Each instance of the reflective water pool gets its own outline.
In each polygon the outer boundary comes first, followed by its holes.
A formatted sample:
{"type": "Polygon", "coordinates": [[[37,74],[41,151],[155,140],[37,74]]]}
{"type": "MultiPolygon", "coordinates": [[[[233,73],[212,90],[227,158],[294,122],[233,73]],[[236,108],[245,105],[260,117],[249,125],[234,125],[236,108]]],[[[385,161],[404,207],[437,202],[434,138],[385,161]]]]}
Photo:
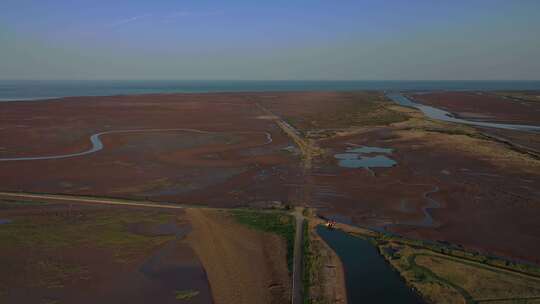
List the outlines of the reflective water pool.
{"type": "Polygon", "coordinates": [[[371,147],[365,146],[360,147],[350,148],[343,153],[339,153],[334,155],[335,158],[339,160],[337,164],[341,167],[352,168],[370,168],[391,167],[395,166],[397,162],[385,155],[372,155],[375,154],[391,154],[393,150],[389,148],[371,147]]]}
{"type": "Polygon", "coordinates": [[[424,303],[420,297],[406,285],[404,281],[399,275],[385,260],[379,253],[376,247],[366,240],[352,236],[340,230],[329,230],[323,226],[319,226],[316,231],[323,239],[336,253],[340,258],[344,267],[345,273],[348,303],[378,303],[382,304],[389,303],[411,304],[416,303],[424,303]]]}

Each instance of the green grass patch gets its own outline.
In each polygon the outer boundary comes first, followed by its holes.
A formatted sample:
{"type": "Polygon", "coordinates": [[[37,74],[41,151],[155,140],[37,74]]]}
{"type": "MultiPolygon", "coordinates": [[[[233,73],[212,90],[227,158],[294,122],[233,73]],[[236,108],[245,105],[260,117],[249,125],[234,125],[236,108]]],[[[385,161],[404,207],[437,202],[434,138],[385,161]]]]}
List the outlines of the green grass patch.
{"type": "Polygon", "coordinates": [[[407,258],[410,269],[413,273],[414,282],[423,283],[433,282],[443,284],[449,286],[458,292],[463,298],[467,304],[475,303],[471,295],[467,291],[457,284],[450,280],[441,277],[437,275],[431,270],[425,267],[418,265],[415,260],[417,255],[412,255],[407,258]]]}
{"type": "Polygon", "coordinates": [[[48,205],[48,203],[36,201],[23,201],[6,199],[2,199],[1,201],[0,199],[0,209],[8,209],[20,207],[31,206],[43,206],[48,205]]]}
{"type": "Polygon", "coordinates": [[[112,249],[117,261],[127,261],[131,255],[136,254],[141,251],[155,246],[175,237],[173,236],[148,236],[133,233],[129,231],[129,225],[133,223],[148,222],[154,224],[165,223],[172,219],[174,215],[156,213],[140,211],[127,211],[109,211],[105,213],[95,213],[87,214],[80,218],[63,215],[56,215],[17,217],[10,223],[2,225],[0,231],[0,248],[16,248],[37,250],[60,249],[74,246],[112,249]]]}
{"type": "Polygon", "coordinates": [[[466,251],[462,246],[443,241],[434,242],[408,238],[384,233],[360,232],[352,235],[370,240],[378,247],[380,252],[393,267],[400,272],[403,278],[423,296],[429,302],[440,303],[469,303],[505,301],[516,303],[523,300],[540,298],[540,276],[538,276],[538,267],[528,264],[522,264],[496,257],[485,255],[478,252],[466,251]]]}
{"type": "Polygon", "coordinates": [[[288,122],[304,133],[309,130],[342,128],[383,125],[387,125],[408,120],[409,116],[404,113],[393,110],[387,107],[387,102],[375,97],[367,97],[361,96],[342,103],[336,108],[326,112],[317,114],[310,115],[300,118],[287,118],[288,122]]]}
{"type": "Polygon", "coordinates": [[[536,277],[540,279],[540,267],[532,264],[527,264],[509,260],[501,257],[491,256],[478,252],[468,251],[459,245],[453,244],[446,242],[436,242],[410,238],[402,236],[383,233],[377,233],[376,236],[369,236],[358,233],[351,233],[352,235],[373,241],[376,246],[384,245],[385,243],[392,242],[410,247],[416,249],[424,249],[429,250],[435,253],[440,253],[449,257],[453,257],[463,261],[483,263],[489,266],[520,273],[536,277]]]}
{"type": "Polygon", "coordinates": [[[65,283],[73,277],[79,277],[88,273],[88,269],[85,268],[78,265],[70,264],[49,259],[44,260],[40,260],[36,262],[28,262],[26,268],[26,273],[33,274],[30,284],[38,287],[55,288],[63,288],[65,283]]]}
{"type": "Polygon", "coordinates": [[[200,292],[196,290],[182,290],[180,291],[176,291],[175,294],[175,298],[178,300],[189,300],[197,296],[200,292]]]}
{"type": "Polygon", "coordinates": [[[306,219],[304,226],[303,258],[304,256],[303,263],[303,304],[312,304],[312,300],[310,296],[310,289],[312,285],[312,281],[311,281],[314,264],[314,254],[311,247],[311,241],[309,235],[309,224],[306,219]]]}
{"type": "Polygon", "coordinates": [[[295,224],[293,216],[286,213],[277,211],[265,212],[250,210],[233,210],[231,213],[237,222],[256,230],[267,232],[274,233],[282,237],[286,240],[287,248],[287,263],[289,271],[292,271],[293,266],[294,244],[295,224]]]}
{"type": "Polygon", "coordinates": [[[520,300],[526,297],[540,297],[540,279],[534,266],[523,264],[517,264],[510,261],[484,255],[477,252],[468,252],[458,245],[451,244],[447,242],[434,242],[411,239],[383,234],[380,234],[373,238],[377,243],[381,252],[390,264],[394,266],[408,282],[412,285],[429,301],[439,303],[444,299],[451,303],[475,303],[495,299],[516,300],[520,300]],[[397,251],[395,254],[388,254],[387,247],[397,251]]]}

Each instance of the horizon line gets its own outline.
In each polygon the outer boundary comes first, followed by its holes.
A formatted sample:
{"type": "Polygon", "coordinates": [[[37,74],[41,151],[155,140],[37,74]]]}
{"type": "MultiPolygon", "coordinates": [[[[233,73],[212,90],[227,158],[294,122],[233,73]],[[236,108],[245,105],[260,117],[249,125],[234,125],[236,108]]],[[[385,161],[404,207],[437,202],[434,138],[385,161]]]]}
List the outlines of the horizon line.
{"type": "Polygon", "coordinates": [[[0,81],[58,81],[73,82],[96,81],[146,81],[150,82],[155,81],[168,81],[191,82],[206,82],[210,81],[219,82],[540,82],[540,79],[460,79],[445,80],[443,79],[411,79],[413,80],[405,79],[171,79],[147,79],[139,78],[135,79],[107,78],[83,79],[29,79],[14,79],[0,78],[0,81]]]}

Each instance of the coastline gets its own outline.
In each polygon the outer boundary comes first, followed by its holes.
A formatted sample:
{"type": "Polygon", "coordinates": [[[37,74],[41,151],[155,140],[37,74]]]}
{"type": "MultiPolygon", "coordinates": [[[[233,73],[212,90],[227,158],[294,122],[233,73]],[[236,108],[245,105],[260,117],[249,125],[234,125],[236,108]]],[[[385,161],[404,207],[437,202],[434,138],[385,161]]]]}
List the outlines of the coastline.
{"type": "Polygon", "coordinates": [[[305,92],[344,92],[367,91],[407,92],[424,92],[441,91],[445,92],[458,91],[536,91],[540,90],[540,80],[505,81],[505,80],[492,81],[476,80],[463,81],[387,80],[0,80],[0,103],[14,101],[20,102],[27,101],[40,101],[70,97],[104,97],[124,95],[171,94],[224,93],[305,92]]]}

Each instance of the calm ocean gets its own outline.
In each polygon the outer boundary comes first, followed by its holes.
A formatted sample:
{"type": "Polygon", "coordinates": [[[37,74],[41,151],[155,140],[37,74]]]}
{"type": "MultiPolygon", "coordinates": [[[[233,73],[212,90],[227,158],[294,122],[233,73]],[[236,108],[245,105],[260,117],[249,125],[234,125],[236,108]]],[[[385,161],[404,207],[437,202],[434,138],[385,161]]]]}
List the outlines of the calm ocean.
{"type": "Polygon", "coordinates": [[[229,92],[252,91],[344,91],[367,90],[408,91],[455,90],[540,90],[540,81],[0,81],[0,101],[17,100],[29,100],[71,96],[95,96],[164,93],[229,92]]]}

